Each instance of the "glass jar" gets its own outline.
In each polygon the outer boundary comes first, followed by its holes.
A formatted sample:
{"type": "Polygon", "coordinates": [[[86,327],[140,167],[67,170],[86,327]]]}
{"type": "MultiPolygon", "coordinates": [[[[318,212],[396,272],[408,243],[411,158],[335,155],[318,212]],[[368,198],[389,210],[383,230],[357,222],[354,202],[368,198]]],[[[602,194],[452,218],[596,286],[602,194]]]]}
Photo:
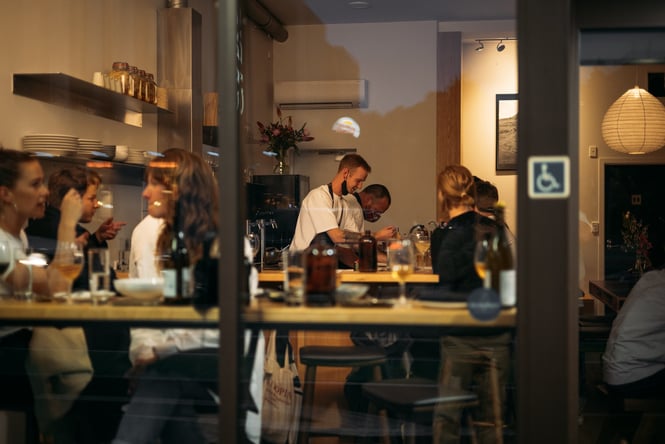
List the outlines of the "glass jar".
{"type": "Polygon", "coordinates": [[[146,87],[147,94],[145,99],[149,103],[153,104],[157,104],[157,96],[156,92],[157,88],[153,73],[147,73],[147,89],[146,87]]]}
{"type": "Polygon", "coordinates": [[[120,85],[120,90],[123,94],[127,94],[128,89],[129,85],[129,66],[127,62],[114,62],[112,65],[112,69],[109,75],[111,85],[118,84],[120,85]]]}
{"type": "Polygon", "coordinates": [[[134,66],[129,66],[129,86],[127,90],[126,94],[136,98],[138,98],[140,89],[140,83],[141,85],[140,78],[138,72],[138,68],[134,66]]]}
{"type": "Polygon", "coordinates": [[[136,97],[137,98],[143,101],[147,101],[147,91],[148,85],[147,76],[145,70],[139,69],[138,72],[139,85],[136,97]]]}

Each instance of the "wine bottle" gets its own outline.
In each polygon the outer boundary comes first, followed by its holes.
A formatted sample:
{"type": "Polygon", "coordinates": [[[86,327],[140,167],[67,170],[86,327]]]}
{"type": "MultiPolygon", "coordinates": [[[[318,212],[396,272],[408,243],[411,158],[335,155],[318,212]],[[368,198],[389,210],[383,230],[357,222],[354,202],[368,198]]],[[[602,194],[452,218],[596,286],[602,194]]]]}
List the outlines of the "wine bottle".
{"type": "Polygon", "coordinates": [[[491,238],[487,255],[487,270],[492,288],[499,294],[502,306],[507,307],[513,307],[516,303],[516,274],[511,249],[506,237],[505,218],[505,207],[502,203],[498,203],[495,208],[496,225],[496,229],[491,238]]]}
{"type": "Polygon", "coordinates": [[[183,305],[191,303],[192,299],[192,293],[190,287],[190,277],[189,256],[186,244],[179,202],[176,201],[173,227],[169,253],[165,258],[164,270],[163,274],[164,278],[164,304],[183,305]]]}
{"type": "Polygon", "coordinates": [[[370,230],[366,230],[364,235],[359,238],[359,265],[358,270],[361,272],[377,272],[377,241],[372,235],[370,230]]]}

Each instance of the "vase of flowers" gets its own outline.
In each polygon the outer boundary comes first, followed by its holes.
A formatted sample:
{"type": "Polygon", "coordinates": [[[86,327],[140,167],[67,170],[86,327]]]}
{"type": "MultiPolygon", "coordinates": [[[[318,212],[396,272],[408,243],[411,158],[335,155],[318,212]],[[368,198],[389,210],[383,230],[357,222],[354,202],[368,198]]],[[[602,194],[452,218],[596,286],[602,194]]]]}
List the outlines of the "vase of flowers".
{"type": "Polygon", "coordinates": [[[261,142],[267,145],[263,153],[268,156],[274,157],[277,162],[273,171],[277,174],[288,174],[287,154],[291,148],[298,154],[298,147],[297,143],[302,142],[310,141],[314,139],[305,127],[305,122],[298,130],[293,127],[291,115],[284,118],[283,119],[281,109],[276,107],[278,120],[267,124],[261,122],[257,122],[261,142]]]}
{"type": "Polygon", "coordinates": [[[651,265],[648,253],[652,246],[648,238],[648,226],[644,225],[642,221],[637,219],[630,211],[626,211],[623,216],[621,233],[623,241],[623,248],[626,252],[631,251],[635,251],[635,261],[631,271],[636,274],[640,275],[644,273],[651,265]]]}

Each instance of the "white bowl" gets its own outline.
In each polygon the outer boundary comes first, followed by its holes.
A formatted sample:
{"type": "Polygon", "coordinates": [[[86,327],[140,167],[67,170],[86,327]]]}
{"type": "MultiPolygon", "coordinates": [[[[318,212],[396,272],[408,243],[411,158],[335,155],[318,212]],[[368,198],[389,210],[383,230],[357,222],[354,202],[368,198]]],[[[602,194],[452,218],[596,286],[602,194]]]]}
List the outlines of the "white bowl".
{"type": "Polygon", "coordinates": [[[124,279],[118,279],[114,280],[114,287],[118,292],[127,297],[144,300],[159,300],[162,296],[164,283],[163,278],[126,278],[124,279]]]}

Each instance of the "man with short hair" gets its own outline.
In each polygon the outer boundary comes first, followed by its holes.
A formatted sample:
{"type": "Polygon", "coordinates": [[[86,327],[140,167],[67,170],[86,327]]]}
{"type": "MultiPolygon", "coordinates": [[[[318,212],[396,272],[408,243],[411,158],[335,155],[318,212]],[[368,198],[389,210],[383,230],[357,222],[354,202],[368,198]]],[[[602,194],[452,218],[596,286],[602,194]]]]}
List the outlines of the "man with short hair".
{"type": "Polygon", "coordinates": [[[350,211],[349,201],[343,197],[360,189],[371,171],[369,164],[359,154],[347,154],[341,160],[336,174],[330,183],[318,187],[310,191],[303,200],[300,209],[292,242],[290,248],[293,251],[306,249],[317,235],[325,233],[334,245],[359,239],[360,233],[344,229],[344,221],[350,211]]]}
{"type": "MultiPolygon", "coordinates": [[[[389,208],[391,204],[391,197],[387,188],[381,184],[372,184],[359,191],[346,196],[350,209],[349,216],[343,223],[343,228],[355,232],[364,233],[365,229],[364,221],[376,223],[389,208]]],[[[393,237],[396,230],[394,226],[386,226],[372,234],[378,240],[385,240],[393,237]]]]}

